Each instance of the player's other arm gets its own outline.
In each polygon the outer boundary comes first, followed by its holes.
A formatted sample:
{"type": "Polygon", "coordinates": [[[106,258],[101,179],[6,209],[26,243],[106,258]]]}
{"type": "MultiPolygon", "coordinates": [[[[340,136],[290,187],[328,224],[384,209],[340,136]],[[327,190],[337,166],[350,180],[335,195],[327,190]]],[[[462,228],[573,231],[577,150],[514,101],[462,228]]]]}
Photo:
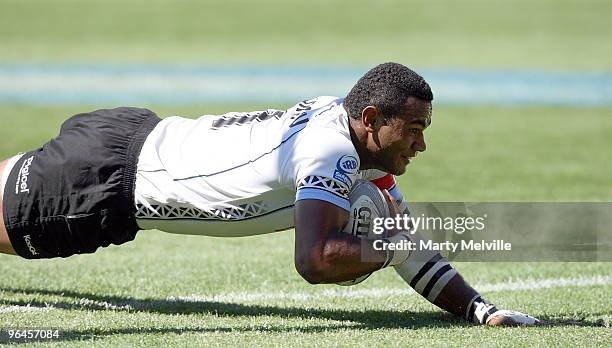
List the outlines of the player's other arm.
{"type": "MultiPolygon", "coordinates": [[[[464,316],[473,302],[479,295],[461,276],[439,252],[424,250],[417,250],[412,252],[405,262],[395,267],[399,275],[413,288],[432,303],[445,310],[459,316],[464,316]]],[[[395,200],[391,204],[400,214],[411,215],[401,192],[397,187],[394,175],[387,174],[371,181],[381,190],[389,190],[395,200]]],[[[414,242],[424,238],[416,231],[408,237],[414,242]]]]}
{"type": "Polygon", "coordinates": [[[295,210],[295,265],[298,272],[305,280],[312,284],[325,283],[336,283],[351,280],[382,268],[383,262],[362,262],[362,254],[371,256],[369,260],[384,260],[383,252],[374,250],[372,246],[367,243],[361,243],[361,239],[346,233],[342,233],[342,229],[348,220],[348,212],[336,205],[323,200],[311,199],[305,199],[296,201],[295,210]]]}
{"type": "MultiPolygon", "coordinates": [[[[538,320],[519,312],[503,310],[498,310],[496,306],[485,300],[476,290],[472,288],[454,268],[445,257],[436,251],[418,250],[412,252],[405,262],[395,266],[396,272],[416,291],[435,305],[466,320],[491,325],[510,325],[533,324],[538,320]]],[[[394,206],[394,211],[409,215],[408,207],[401,192],[397,187],[395,179],[392,175],[388,174],[371,181],[382,190],[388,190],[395,201],[389,203],[394,206]]],[[[414,243],[423,238],[417,230],[409,236],[414,243]]]]}
{"type": "MultiPolygon", "coordinates": [[[[417,249],[402,263],[395,266],[396,272],[412,287],[420,294],[435,305],[466,320],[482,324],[493,325],[532,325],[538,323],[537,319],[519,312],[498,309],[497,307],[486,300],[464,280],[462,276],[453,268],[449,261],[438,252],[417,249]]],[[[418,240],[423,238],[418,231],[410,236],[412,241],[418,243],[418,240]]]]}

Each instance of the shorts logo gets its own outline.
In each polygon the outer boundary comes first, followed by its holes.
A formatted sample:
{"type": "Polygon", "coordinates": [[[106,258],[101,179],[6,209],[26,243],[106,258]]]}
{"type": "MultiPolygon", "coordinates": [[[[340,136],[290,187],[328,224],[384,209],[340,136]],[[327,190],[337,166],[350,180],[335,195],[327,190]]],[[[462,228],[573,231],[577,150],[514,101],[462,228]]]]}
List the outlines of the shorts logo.
{"type": "Polygon", "coordinates": [[[28,233],[28,235],[24,235],[23,237],[25,241],[26,245],[27,246],[29,250],[32,255],[38,255],[38,253],[34,247],[32,246],[31,241],[31,237],[28,233]]]}
{"type": "Polygon", "coordinates": [[[22,165],[19,171],[15,188],[15,194],[24,193],[29,194],[30,191],[28,187],[28,180],[30,172],[29,169],[32,163],[34,156],[31,156],[25,160],[22,165]]]}

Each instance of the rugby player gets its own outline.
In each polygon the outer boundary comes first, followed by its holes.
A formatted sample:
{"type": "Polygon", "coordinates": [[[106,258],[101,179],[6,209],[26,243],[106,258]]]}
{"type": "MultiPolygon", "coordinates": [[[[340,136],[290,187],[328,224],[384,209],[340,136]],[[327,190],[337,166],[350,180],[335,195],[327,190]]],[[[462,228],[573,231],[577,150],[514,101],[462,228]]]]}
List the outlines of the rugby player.
{"type": "MultiPolygon", "coordinates": [[[[408,213],[402,194],[395,184],[394,176],[405,174],[406,167],[418,153],[427,150],[423,132],[431,123],[433,95],[427,81],[400,63],[385,63],[371,69],[356,84],[345,98],[321,97],[303,101],[289,109],[202,116],[196,120],[178,117],[160,118],[147,109],[123,108],[99,110],[74,116],[63,123],[59,135],[38,149],[15,156],[1,163],[0,252],[31,259],[60,257],[93,252],[98,248],[133,240],[139,230],[156,229],[172,233],[232,237],[261,234],[295,228],[295,268],[308,283],[337,283],[352,280],[385,267],[392,267],[415,290],[437,306],[467,320],[490,325],[535,324],[538,320],[522,313],[500,310],[477,293],[438,252],[381,252],[342,230],[348,219],[349,193],[356,180],[370,180],[383,190],[394,213],[408,213]],[[362,262],[362,255],[380,255],[381,262],[362,262]]],[[[395,231],[390,240],[421,238],[402,231],[395,231]]]]}

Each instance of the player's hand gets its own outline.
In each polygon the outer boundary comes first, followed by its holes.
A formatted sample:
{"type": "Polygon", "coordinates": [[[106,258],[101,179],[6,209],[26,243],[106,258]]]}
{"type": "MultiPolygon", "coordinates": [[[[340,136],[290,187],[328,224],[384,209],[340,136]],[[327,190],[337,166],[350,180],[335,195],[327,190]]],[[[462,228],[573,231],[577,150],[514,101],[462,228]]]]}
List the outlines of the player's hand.
{"type": "Polygon", "coordinates": [[[506,310],[497,310],[494,305],[490,304],[486,306],[488,308],[487,312],[492,314],[487,316],[485,313],[483,317],[477,316],[481,323],[490,326],[527,326],[540,324],[540,321],[536,318],[523,313],[514,311],[506,310]]]}
{"type": "Polygon", "coordinates": [[[474,321],[481,324],[492,326],[527,326],[540,324],[540,321],[536,318],[520,312],[499,309],[493,304],[483,299],[481,302],[476,303],[476,307],[474,313],[474,321]]]}
{"type": "MultiPolygon", "coordinates": [[[[401,214],[400,208],[399,207],[395,200],[391,195],[387,189],[383,189],[382,192],[388,205],[390,214],[390,217],[395,217],[401,214]]],[[[387,237],[390,237],[395,235],[401,231],[394,228],[395,229],[387,230],[387,237]]]]}
{"type": "Polygon", "coordinates": [[[537,325],[541,323],[537,318],[528,315],[520,312],[504,310],[500,310],[491,316],[487,319],[486,325],[493,326],[526,326],[537,325]]]}
{"type": "Polygon", "coordinates": [[[382,192],[389,207],[390,215],[392,217],[394,217],[400,214],[401,212],[399,207],[395,200],[391,195],[387,189],[383,189],[382,192]]]}

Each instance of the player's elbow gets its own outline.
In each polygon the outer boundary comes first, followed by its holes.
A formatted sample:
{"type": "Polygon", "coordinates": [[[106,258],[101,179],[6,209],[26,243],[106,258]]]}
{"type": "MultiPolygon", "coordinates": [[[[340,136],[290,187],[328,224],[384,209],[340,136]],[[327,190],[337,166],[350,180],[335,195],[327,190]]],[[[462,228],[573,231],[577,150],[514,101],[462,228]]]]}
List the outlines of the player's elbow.
{"type": "Polygon", "coordinates": [[[305,257],[295,257],[295,266],[297,271],[304,280],[311,284],[321,284],[324,280],[324,272],[319,262],[311,258],[305,257]]]}
{"type": "Polygon", "coordinates": [[[330,283],[334,283],[338,281],[337,269],[340,267],[338,263],[341,259],[342,255],[332,250],[325,248],[322,250],[317,249],[303,255],[296,255],[295,262],[296,271],[308,282],[312,284],[330,283]]]}

